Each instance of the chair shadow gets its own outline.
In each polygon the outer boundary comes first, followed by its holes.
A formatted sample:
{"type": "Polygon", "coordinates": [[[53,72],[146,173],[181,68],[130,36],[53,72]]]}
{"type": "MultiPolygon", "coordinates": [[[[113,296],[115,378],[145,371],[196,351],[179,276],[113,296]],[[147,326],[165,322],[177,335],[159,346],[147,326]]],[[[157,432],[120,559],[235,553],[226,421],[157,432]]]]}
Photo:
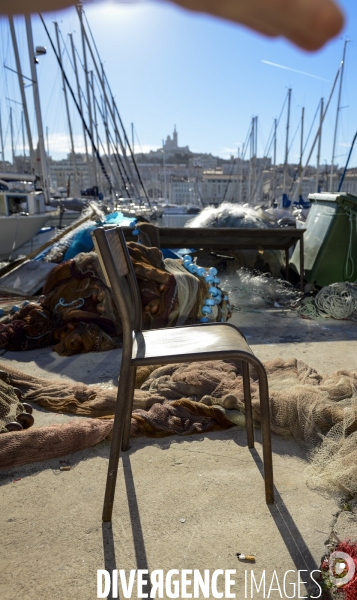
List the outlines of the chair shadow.
{"type": "MultiPolygon", "coordinates": [[[[115,548],[113,532],[112,523],[110,522],[106,523],[102,522],[103,553],[104,557],[104,568],[111,574],[113,570],[117,569],[116,563],[115,548]]],[[[112,588],[108,596],[107,595],[107,600],[113,600],[112,588]]],[[[118,597],[120,600],[120,596],[118,592],[118,597]]]]}
{"type": "MultiPolygon", "coordinates": [[[[129,453],[122,453],[123,470],[127,495],[130,518],[132,530],[134,545],[136,565],[137,570],[149,570],[143,532],[133,476],[131,466],[129,453]]],[[[105,569],[110,572],[117,568],[116,563],[114,537],[111,523],[102,523],[103,548],[105,569]]],[[[150,573],[146,575],[147,583],[143,585],[143,592],[150,597],[151,586],[150,581],[150,573]]],[[[112,589],[106,600],[112,600],[112,589]]]]}
{"type": "MultiPolygon", "coordinates": [[[[275,485],[274,486],[275,503],[272,505],[268,505],[268,508],[277,528],[295,566],[297,571],[307,571],[310,573],[315,570],[320,570],[295,522],[275,485]]],[[[261,475],[264,479],[264,469],[263,462],[255,448],[249,449],[252,457],[261,475]]],[[[319,589],[310,579],[306,584],[307,593],[313,597],[314,594],[318,593],[319,589]]]]}

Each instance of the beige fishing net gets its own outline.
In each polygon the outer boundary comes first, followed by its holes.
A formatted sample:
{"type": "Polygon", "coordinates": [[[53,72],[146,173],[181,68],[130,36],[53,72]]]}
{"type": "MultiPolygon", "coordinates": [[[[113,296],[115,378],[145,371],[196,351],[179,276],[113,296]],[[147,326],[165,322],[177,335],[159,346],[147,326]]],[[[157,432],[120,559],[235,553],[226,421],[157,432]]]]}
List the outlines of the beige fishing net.
{"type": "MultiPolygon", "coordinates": [[[[310,462],[307,472],[309,486],[328,494],[356,496],[357,492],[357,373],[341,370],[331,374],[320,374],[305,363],[296,359],[277,359],[265,363],[269,384],[271,416],[271,430],[278,435],[292,436],[304,447],[310,462]]],[[[188,363],[138,369],[131,429],[131,435],[159,437],[175,434],[184,435],[244,424],[244,403],[240,361],[207,361],[203,363],[188,363]]],[[[0,364],[0,368],[8,372],[10,384],[20,388],[24,399],[53,411],[96,417],[111,417],[115,410],[116,390],[97,385],[91,386],[59,380],[40,379],[0,364]]],[[[65,448],[67,452],[79,449],[81,423],[73,428],[73,444],[69,442],[71,428],[67,431],[65,444],[59,447],[61,431],[54,432],[53,438],[43,437],[47,444],[51,443],[56,454],[65,448]]],[[[256,426],[260,423],[259,388],[255,372],[251,369],[251,381],[253,416],[256,426]]],[[[88,427],[87,446],[106,436],[111,428],[110,424],[104,428],[93,424],[88,427]]],[[[3,440],[10,435],[15,441],[17,435],[25,437],[27,432],[0,435],[0,459],[7,461],[3,440]]],[[[21,456],[27,456],[26,450],[17,448],[21,456]]],[[[51,450],[49,446],[45,451],[48,458],[51,450]]],[[[34,432],[31,444],[34,449],[34,432]]],[[[39,447],[44,451],[42,441],[39,447]]]]}
{"type": "MultiPolygon", "coordinates": [[[[353,496],[357,494],[357,373],[341,370],[331,374],[322,375],[302,361],[292,359],[287,361],[277,359],[265,363],[269,384],[272,431],[278,435],[293,436],[304,448],[311,464],[308,469],[308,485],[321,491],[339,495],[349,494],[353,496]]],[[[233,362],[213,361],[212,362],[171,365],[155,370],[136,393],[137,398],[149,397],[151,393],[168,400],[174,401],[184,397],[209,406],[219,406],[225,409],[225,417],[239,423],[237,412],[244,413],[243,391],[240,365],[233,362]]],[[[251,370],[251,380],[253,417],[256,422],[260,423],[260,412],[258,383],[255,373],[251,370]]]]}
{"type": "Polygon", "coordinates": [[[24,407],[20,402],[11,385],[5,381],[0,377],[0,434],[4,433],[8,433],[6,426],[11,423],[16,422],[17,418],[20,414],[24,413],[24,407]]]}

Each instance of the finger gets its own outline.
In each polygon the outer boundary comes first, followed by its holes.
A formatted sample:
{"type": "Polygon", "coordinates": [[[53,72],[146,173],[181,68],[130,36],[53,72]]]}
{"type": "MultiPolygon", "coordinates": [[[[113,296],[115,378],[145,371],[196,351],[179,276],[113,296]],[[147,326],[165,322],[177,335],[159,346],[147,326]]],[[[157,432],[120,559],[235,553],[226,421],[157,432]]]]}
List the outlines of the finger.
{"type": "Polygon", "coordinates": [[[309,50],[317,49],[337,34],[342,28],[344,20],[342,13],[333,0],[201,0],[175,0],[179,4],[193,10],[206,12],[244,25],[268,36],[283,36],[302,48],[309,50]]]}

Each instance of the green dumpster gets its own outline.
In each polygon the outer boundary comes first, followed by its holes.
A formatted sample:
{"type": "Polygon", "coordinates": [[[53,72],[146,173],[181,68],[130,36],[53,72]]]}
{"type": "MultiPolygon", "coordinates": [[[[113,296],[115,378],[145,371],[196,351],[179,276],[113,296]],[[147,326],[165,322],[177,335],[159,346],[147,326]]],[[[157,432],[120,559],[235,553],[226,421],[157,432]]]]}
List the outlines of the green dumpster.
{"type": "MultiPolygon", "coordinates": [[[[306,222],[306,231],[304,235],[304,277],[307,282],[313,282],[322,287],[336,282],[351,281],[357,280],[357,196],[343,192],[338,193],[317,193],[308,195],[312,204],[306,222]]],[[[300,275],[299,246],[298,243],[293,253],[290,263],[300,275]]]]}

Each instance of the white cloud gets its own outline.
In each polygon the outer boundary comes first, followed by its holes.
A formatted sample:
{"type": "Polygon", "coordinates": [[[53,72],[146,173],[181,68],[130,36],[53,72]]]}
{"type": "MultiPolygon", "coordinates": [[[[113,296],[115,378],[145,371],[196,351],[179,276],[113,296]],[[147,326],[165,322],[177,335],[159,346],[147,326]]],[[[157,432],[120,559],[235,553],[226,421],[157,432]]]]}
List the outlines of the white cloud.
{"type": "Polygon", "coordinates": [[[237,147],[224,147],[219,150],[218,155],[222,157],[223,158],[231,158],[232,154],[235,158],[237,155],[237,147]]]}

